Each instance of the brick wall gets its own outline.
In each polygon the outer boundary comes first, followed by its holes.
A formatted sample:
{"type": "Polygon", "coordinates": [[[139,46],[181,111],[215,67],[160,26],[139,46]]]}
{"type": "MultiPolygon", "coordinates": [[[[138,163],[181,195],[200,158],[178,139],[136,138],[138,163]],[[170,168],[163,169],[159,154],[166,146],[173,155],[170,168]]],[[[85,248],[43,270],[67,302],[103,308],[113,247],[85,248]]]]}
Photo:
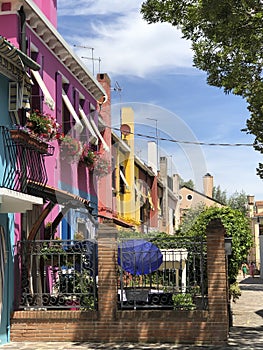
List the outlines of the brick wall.
{"type": "Polygon", "coordinates": [[[136,342],[164,342],[194,344],[206,344],[221,345],[226,343],[228,335],[226,266],[224,243],[225,231],[220,221],[212,221],[207,228],[207,253],[208,275],[208,293],[209,307],[207,311],[197,310],[189,311],[167,310],[117,310],[117,286],[116,271],[117,265],[116,261],[117,247],[116,240],[117,232],[114,226],[100,225],[98,236],[99,262],[98,283],[99,311],[15,311],[11,321],[11,341],[88,341],[121,342],[125,341],[136,342]]]}

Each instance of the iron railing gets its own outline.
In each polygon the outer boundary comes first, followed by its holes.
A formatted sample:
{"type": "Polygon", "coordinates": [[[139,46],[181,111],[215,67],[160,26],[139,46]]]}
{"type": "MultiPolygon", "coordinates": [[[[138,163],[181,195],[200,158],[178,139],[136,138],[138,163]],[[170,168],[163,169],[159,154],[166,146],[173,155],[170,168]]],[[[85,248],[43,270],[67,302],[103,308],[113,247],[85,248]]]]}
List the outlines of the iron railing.
{"type": "Polygon", "coordinates": [[[3,159],[6,164],[4,172],[1,177],[0,186],[6,188],[24,193],[28,193],[27,185],[29,181],[44,185],[46,184],[48,179],[44,159],[45,156],[52,155],[54,151],[54,147],[33,137],[20,129],[10,130],[4,126],[0,126],[0,142],[3,155],[3,159]]]}
{"type": "Polygon", "coordinates": [[[97,287],[96,283],[97,269],[97,245],[96,241],[90,240],[79,241],[67,240],[53,240],[49,241],[38,240],[34,241],[19,241],[16,246],[17,276],[18,285],[16,287],[20,292],[16,303],[17,309],[78,309],[93,310],[97,309],[97,287]]]}
{"type": "MultiPolygon", "coordinates": [[[[202,237],[181,238],[175,237],[171,247],[164,249],[160,249],[163,256],[161,265],[154,271],[146,274],[142,273],[134,274],[129,273],[119,266],[119,277],[118,300],[120,309],[143,309],[147,308],[164,309],[177,309],[181,310],[190,309],[205,309],[208,307],[207,290],[207,267],[206,244],[202,237]]],[[[131,265],[137,263],[139,253],[129,252],[129,257],[131,265]]],[[[122,243],[119,246],[119,262],[126,258],[127,252],[121,249],[122,243]]],[[[147,252],[140,252],[147,258],[147,252]]],[[[155,259],[154,254],[151,259],[155,259]]]]}

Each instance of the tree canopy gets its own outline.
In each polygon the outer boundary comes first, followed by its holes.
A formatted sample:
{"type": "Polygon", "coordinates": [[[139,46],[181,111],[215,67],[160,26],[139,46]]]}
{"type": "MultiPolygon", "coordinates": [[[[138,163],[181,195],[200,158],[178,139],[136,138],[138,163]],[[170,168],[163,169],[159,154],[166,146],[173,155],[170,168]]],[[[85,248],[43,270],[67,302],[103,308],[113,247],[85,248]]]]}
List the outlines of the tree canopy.
{"type": "Polygon", "coordinates": [[[189,181],[184,181],[181,177],[179,180],[179,183],[180,187],[181,187],[185,186],[191,189],[194,189],[195,186],[193,180],[191,179],[187,180],[189,181]]]}
{"type": "MultiPolygon", "coordinates": [[[[207,72],[207,84],[225,89],[225,93],[232,93],[243,97],[247,101],[250,117],[246,123],[245,132],[255,135],[254,148],[263,154],[263,101],[262,97],[263,93],[262,67],[263,53],[263,0],[146,0],[142,5],[141,11],[145,20],[149,23],[167,22],[181,29],[183,38],[191,40],[194,54],[194,66],[207,72]]],[[[259,164],[257,171],[258,175],[263,179],[263,164],[259,164]]]]}
{"type": "Polygon", "coordinates": [[[218,186],[214,187],[216,186],[213,187],[212,198],[221,203],[225,205],[227,204],[227,195],[226,190],[222,191],[220,186],[218,186]]]}
{"type": "Polygon", "coordinates": [[[252,238],[249,219],[243,213],[238,210],[227,207],[218,208],[216,207],[209,207],[200,212],[201,207],[196,210],[190,209],[183,222],[180,228],[180,234],[184,236],[188,236],[205,235],[207,226],[212,219],[220,219],[226,231],[226,235],[232,238],[232,254],[229,263],[229,278],[232,282],[235,280],[242,262],[247,259],[247,255],[253,243],[252,238]],[[190,224],[192,220],[192,226],[190,224]]]}

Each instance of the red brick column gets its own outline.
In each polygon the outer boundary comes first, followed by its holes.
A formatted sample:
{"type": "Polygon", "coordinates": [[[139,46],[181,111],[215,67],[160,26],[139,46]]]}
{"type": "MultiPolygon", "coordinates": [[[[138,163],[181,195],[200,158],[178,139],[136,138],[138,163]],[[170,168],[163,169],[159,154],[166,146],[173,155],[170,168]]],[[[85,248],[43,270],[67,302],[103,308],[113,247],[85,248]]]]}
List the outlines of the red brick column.
{"type": "Polygon", "coordinates": [[[220,219],[212,220],[207,227],[206,231],[207,235],[207,260],[208,282],[208,291],[209,313],[209,326],[213,344],[225,342],[228,336],[228,319],[227,304],[228,300],[226,261],[224,236],[225,238],[225,230],[220,219]]]}
{"type": "Polygon", "coordinates": [[[99,224],[98,235],[98,293],[99,317],[100,321],[104,321],[108,323],[112,320],[114,320],[116,315],[117,301],[117,273],[116,275],[117,267],[117,230],[113,224],[99,224]]]}

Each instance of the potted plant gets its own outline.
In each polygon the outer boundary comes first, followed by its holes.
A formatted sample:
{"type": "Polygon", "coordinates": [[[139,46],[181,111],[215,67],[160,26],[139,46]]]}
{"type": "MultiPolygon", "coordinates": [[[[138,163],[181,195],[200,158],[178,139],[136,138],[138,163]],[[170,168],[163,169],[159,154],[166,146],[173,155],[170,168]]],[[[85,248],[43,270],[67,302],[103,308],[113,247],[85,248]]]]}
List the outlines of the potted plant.
{"type": "Polygon", "coordinates": [[[40,251],[41,255],[44,260],[46,265],[50,265],[55,266],[63,265],[66,259],[66,253],[62,246],[62,243],[58,240],[54,240],[56,241],[45,242],[43,246],[40,251]]]}
{"type": "Polygon", "coordinates": [[[101,178],[107,175],[110,171],[110,166],[109,161],[102,157],[101,157],[98,153],[94,163],[94,174],[100,178],[101,178]]]}
{"type": "Polygon", "coordinates": [[[194,310],[196,307],[193,301],[192,295],[189,293],[181,293],[177,294],[174,294],[172,297],[173,302],[174,306],[174,309],[185,310],[194,310]]]}
{"type": "Polygon", "coordinates": [[[59,139],[60,141],[60,147],[61,157],[63,160],[67,160],[69,163],[72,162],[78,162],[80,159],[82,154],[83,148],[82,142],[74,138],[69,135],[61,135],[59,139]]]}
{"type": "Polygon", "coordinates": [[[92,150],[88,144],[86,143],[85,142],[82,149],[82,153],[80,159],[80,160],[84,165],[90,169],[92,169],[94,168],[94,164],[96,160],[97,156],[96,152],[92,150]]]}
{"type": "Polygon", "coordinates": [[[49,114],[43,113],[38,110],[33,110],[27,117],[27,119],[26,126],[29,131],[29,132],[45,141],[51,141],[57,138],[58,138],[58,133],[60,125],[56,122],[55,118],[53,117],[49,114]]]}

